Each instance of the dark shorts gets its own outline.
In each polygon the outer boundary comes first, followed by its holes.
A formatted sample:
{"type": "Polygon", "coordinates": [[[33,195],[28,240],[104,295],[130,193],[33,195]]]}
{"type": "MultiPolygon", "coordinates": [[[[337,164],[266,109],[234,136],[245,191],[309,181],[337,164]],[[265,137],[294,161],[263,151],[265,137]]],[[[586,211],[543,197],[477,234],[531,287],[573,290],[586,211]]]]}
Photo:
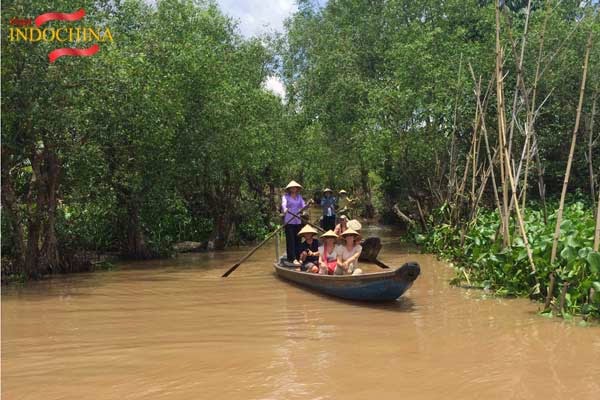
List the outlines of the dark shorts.
{"type": "Polygon", "coordinates": [[[312,262],[309,261],[302,264],[300,268],[301,268],[301,271],[305,271],[305,272],[310,270],[313,266],[316,266],[316,264],[312,262]]]}

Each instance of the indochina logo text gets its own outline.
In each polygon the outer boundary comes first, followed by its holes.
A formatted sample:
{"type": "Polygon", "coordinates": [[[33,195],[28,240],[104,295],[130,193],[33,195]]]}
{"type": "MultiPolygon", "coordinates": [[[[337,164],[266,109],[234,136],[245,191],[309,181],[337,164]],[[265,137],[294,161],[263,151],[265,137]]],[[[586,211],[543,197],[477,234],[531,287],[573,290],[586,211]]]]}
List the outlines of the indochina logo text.
{"type": "MultiPolygon", "coordinates": [[[[101,42],[113,42],[112,34],[109,27],[50,27],[42,28],[43,25],[50,21],[58,20],[71,22],[81,20],[86,14],[84,8],[72,13],[67,13],[51,12],[40,15],[33,20],[30,18],[10,18],[9,41],[14,42],[55,42],[62,43],[66,42],[71,43],[101,42]]],[[[90,56],[96,54],[99,50],[99,44],[96,43],[91,46],[86,48],[78,48],[66,47],[55,49],[48,54],[49,62],[54,63],[59,57],[66,56],[90,56]]]]}

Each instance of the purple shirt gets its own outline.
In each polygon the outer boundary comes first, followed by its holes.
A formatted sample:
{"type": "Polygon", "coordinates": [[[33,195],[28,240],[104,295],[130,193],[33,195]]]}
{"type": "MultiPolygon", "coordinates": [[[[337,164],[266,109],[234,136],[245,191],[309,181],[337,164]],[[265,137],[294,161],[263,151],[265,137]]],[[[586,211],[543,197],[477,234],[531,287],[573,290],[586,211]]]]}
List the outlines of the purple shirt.
{"type": "Polygon", "coordinates": [[[295,199],[288,193],[282,196],[282,212],[286,213],[284,214],[284,223],[297,224],[302,224],[299,218],[294,217],[286,212],[287,209],[295,214],[299,215],[300,211],[305,207],[305,202],[301,195],[297,194],[295,199]]]}

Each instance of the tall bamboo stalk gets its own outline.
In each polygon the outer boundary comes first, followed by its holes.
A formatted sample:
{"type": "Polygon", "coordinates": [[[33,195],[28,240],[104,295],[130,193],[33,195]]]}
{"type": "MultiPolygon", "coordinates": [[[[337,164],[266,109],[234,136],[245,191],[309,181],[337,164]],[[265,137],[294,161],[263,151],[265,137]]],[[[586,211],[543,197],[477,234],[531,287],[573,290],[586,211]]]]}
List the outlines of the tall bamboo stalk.
{"type": "MultiPolygon", "coordinates": [[[[475,86],[475,94],[477,107],[481,116],[481,130],[483,134],[487,157],[488,163],[491,169],[492,185],[495,200],[501,220],[501,227],[504,228],[504,220],[502,217],[502,208],[499,197],[497,181],[496,180],[493,167],[496,154],[492,157],[485,121],[484,107],[481,100],[481,91],[480,82],[476,78],[472,67],[469,63],[469,67],[475,86]]],[[[490,84],[492,84],[494,78],[491,79],[490,84]]]]}
{"type": "MultiPolygon", "coordinates": [[[[542,72],[541,71],[541,65],[543,57],[543,53],[545,36],[548,21],[552,11],[550,1],[546,3],[547,7],[540,35],[540,41],[533,85],[531,92],[531,101],[529,102],[524,80],[517,80],[517,85],[520,81],[521,83],[527,108],[527,121],[525,127],[526,140],[535,144],[537,140],[534,123],[537,115],[536,108],[537,91],[542,72]]],[[[545,199],[545,185],[543,177],[543,168],[539,154],[539,147],[535,145],[531,146],[535,160],[538,178],[538,190],[543,210],[544,222],[547,223],[547,209],[545,199]]],[[[530,152],[526,152],[526,172],[528,172],[528,166],[531,154],[530,152]]],[[[525,178],[525,186],[522,190],[527,191],[525,178]]],[[[525,207],[525,200],[523,203],[523,210],[525,207]]],[[[523,56],[519,57],[522,61],[523,56]]],[[[519,179],[519,175],[517,175],[517,180],[519,179]]],[[[521,79],[524,76],[520,75],[521,79]]]]}
{"type": "Polygon", "coordinates": [[[451,140],[450,155],[448,183],[447,198],[448,203],[452,197],[455,184],[456,176],[456,136],[458,113],[458,108],[460,89],[461,85],[462,67],[462,53],[461,53],[458,72],[457,81],[457,88],[455,100],[455,104],[453,120],[453,127],[451,140]]]}
{"type": "MultiPolygon", "coordinates": [[[[512,152],[513,134],[518,112],[517,113],[517,108],[519,93],[519,82],[523,77],[523,61],[527,38],[531,5],[531,0],[528,0],[525,19],[524,29],[521,44],[520,54],[517,58],[517,78],[513,97],[512,114],[509,130],[508,149],[512,159],[512,152]]],[[[522,93],[523,98],[527,98],[527,92],[522,93]]],[[[511,40],[514,48],[515,46],[514,41],[511,40]]],[[[516,56],[516,49],[512,49],[515,53],[516,56]]]]}
{"type": "Polygon", "coordinates": [[[597,85],[594,94],[591,113],[589,125],[588,148],[588,152],[587,157],[589,170],[590,192],[593,203],[595,200],[595,182],[592,155],[593,157],[594,137],[593,131],[594,129],[594,122],[596,111],[596,107],[598,96],[598,88],[597,85]]]}
{"type": "MultiPolygon", "coordinates": [[[[505,151],[505,139],[506,125],[505,106],[503,92],[503,69],[502,71],[503,60],[502,49],[500,41],[500,0],[496,0],[495,16],[496,22],[496,66],[495,70],[496,82],[498,125],[499,148],[501,153],[505,151]]],[[[504,157],[500,156],[500,173],[503,199],[501,216],[502,220],[502,227],[503,245],[507,248],[510,244],[509,222],[508,201],[508,191],[506,175],[508,170],[511,169],[510,160],[506,162],[504,157]]]]}
{"type": "Polygon", "coordinates": [[[593,250],[597,252],[598,250],[599,252],[600,242],[600,190],[597,204],[596,217],[596,223],[594,239],[593,250]]]}
{"type": "MultiPolygon", "coordinates": [[[[497,0],[496,5],[496,75],[497,91],[499,138],[500,144],[501,159],[504,158],[505,172],[510,184],[512,195],[512,199],[514,203],[519,228],[526,250],[532,272],[535,273],[536,269],[523,218],[520,211],[517,197],[517,191],[514,177],[512,172],[511,159],[506,141],[506,123],[504,109],[504,91],[503,83],[504,77],[502,73],[503,52],[500,43],[500,24],[499,20],[500,8],[500,1],[497,0]]],[[[503,206],[506,213],[506,219],[508,216],[508,192],[503,193],[504,202],[503,206]]],[[[508,226],[508,218],[506,222],[508,226]]]]}
{"type": "Polygon", "coordinates": [[[528,182],[529,162],[530,158],[531,148],[529,141],[527,141],[526,146],[526,150],[525,169],[523,183],[521,191],[522,195],[522,208],[524,212],[526,205],[527,190],[528,182]]]}
{"type": "Polygon", "coordinates": [[[558,241],[560,236],[560,226],[562,221],[564,206],[569,180],[576,142],[582,109],[588,68],[589,55],[592,45],[593,30],[589,32],[584,59],[583,74],[580,88],[579,99],[576,116],[574,130],[573,128],[572,138],[569,155],[566,168],[557,217],[556,225],[553,240],[550,263],[554,264],[556,257],[558,245],[558,241]]]}

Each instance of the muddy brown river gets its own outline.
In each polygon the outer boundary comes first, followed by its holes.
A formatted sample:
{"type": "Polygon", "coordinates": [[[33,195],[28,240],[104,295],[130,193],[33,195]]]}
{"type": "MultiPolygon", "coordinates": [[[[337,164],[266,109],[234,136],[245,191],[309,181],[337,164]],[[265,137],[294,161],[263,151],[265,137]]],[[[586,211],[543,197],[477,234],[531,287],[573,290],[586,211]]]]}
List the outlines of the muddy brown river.
{"type": "Polygon", "coordinates": [[[523,299],[496,299],[480,291],[451,287],[452,269],[431,255],[414,254],[397,243],[390,231],[376,230],[385,240],[380,258],[394,267],[412,259],[419,262],[423,272],[410,290],[396,303],[385,305],[363,305],[328,298],[281,281],[273,273],[274,245],[260,250],[226,280],[219,276],[248,249],[243,248],[220,253],[180,255],[177,259],[127,264],[114,271],[59,277],[21,287],[2,288],[2,399],[316,399],[600,399],[600,327],[588,327],[536,315],[539,305],[523,299]]]}

